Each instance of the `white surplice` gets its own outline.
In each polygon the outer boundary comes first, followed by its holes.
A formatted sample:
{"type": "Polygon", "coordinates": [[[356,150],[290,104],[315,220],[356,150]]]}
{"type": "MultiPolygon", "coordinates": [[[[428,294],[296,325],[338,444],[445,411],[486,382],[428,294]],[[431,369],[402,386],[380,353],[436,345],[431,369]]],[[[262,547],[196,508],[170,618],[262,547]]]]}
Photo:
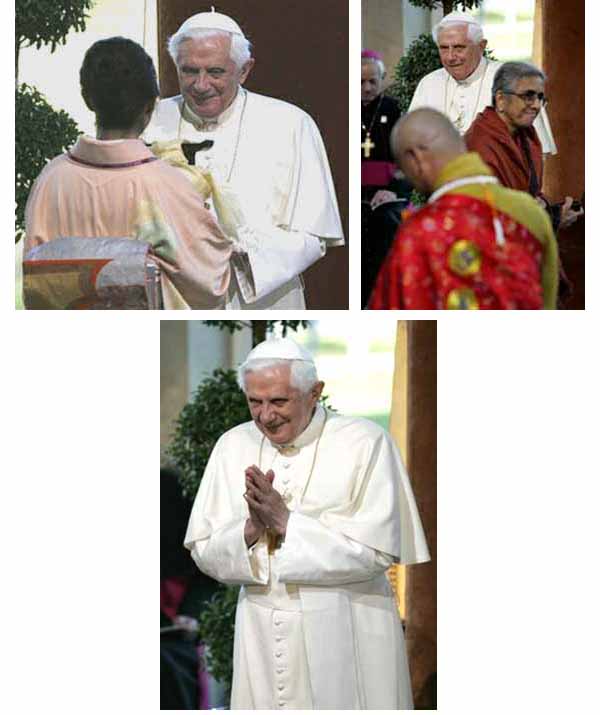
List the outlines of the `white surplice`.
{"type": "Polygon", "coordinates": [[[251,421],[226,432],[215,446],[198,491],[184,541],[199,569],[225,584],[242,584],[236,616],[232,709],[412,709],[412,696],[402,628],[392,590],[384,571],[393,563],[420,563],[430,558],[408,476],[390,435],[374,423],[329,412],[319,405],[310,424],[291,446],[272,445],[251,421]],[[244,469],[253,464],[275,473],[274,487],[281,493],[291,512],[284,543],[270,555],[265,536],[248,550],[243,536],[247,512],[244,469]]]}
{"type": "Polygon", "coordinates": [[[234,278],[227,302],[227,309],[303,309],[305,305],[300,274],[325,254],[327,247],[343,245],[344,241],[335,192],[325,149],[317,126],[308,114],[292,104],[250,92],[240,88],[232,104],[215,121],[204,121],[192,113],[180,95],[159,102],[144,136],[146,142],[177,140],[195,143],[213,141],[213,146],[196,152],[195,163],[236,195],[243,217],[241,224],[234,229],[237,235],[231,237],[249,248],[233,257],[234,278]]]}
{"type": "MultiPolygon", "coordinates": [[[[447,115],[461,134],[465,134],[478,113],[482,112],[486,107],[492,105],[492,88],[494,76],[503,63],[482,58],[476,70],[465,80],[455,80],[443,67],[424,76],[417,86],[408,111],[423,107],[431,107],[447,115]]],[[[537,132],[544,154],[556,154],[557,150],[546,111],[543,107],[533,125],[537,132]]]]}

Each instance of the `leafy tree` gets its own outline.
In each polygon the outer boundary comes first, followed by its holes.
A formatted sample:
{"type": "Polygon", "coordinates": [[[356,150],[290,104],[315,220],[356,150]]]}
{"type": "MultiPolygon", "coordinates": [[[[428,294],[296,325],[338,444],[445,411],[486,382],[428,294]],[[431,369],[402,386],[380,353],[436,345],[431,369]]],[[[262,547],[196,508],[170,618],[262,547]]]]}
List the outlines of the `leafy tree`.
{"type": "Polygon", "coordinates": [[[49,159],[61,153],[75,142],[80,133],[74,120],[63,110],[57,111],[52,108],[41,93],[34,87],[22,83],[17,89],[15,95],[15,135],[16,241],[24,235],[24,216],[25,206],[33,183],[49,159]]]}
{"type": "Polygon", "coordinates": [[[201,641],[209,646],[205,656],[207,668],[216,680],[224,684],[228,697],[230,693],[233,674],[233,650],[235,613],[237,602],[239,587],[227,586],[220,586],[210,599],[203,604],[202,610],[198,617],[198,636],[201,641]]]}
{"type": "Polygon", "coordinates": [[[18,82],[19,53],[21,48],[33,46],[38,49],[43,45],[49,45],[52,53],[59,44],[65,44],[69,30],[84,31],[89,12],[95,0],[17,0],[15,8],[15,22],[16,146],[15,166],[16,182],[16,242],[24,235],[24,214],[26,202],[33,182],[48,161],[58,155],[75,142],[80,133],[74,120],[63,110],[54,110],[39,91],[33,87],[18,82]]]}
{"type": "Polygon", "coordinates": [[[481,4],[482,0],[408,0],[413,6],[420,7],[427,9],[436,9],[442,6],[444,15],[446,15],[459,8],[463,10],[477,8],[481,4]]]}
{"type": "Polygon", "coordinates": [[[394,70],[394,81],[387,90],[390,95],[397,99],[399,108],[402,114],[406,113],[418,84],[425,75],[442,67],[438,49],[431,35],[427,33],[419,36],[412,42],[407,51],[400,59],[394,70]]]}
{"type": "Polygon", "coordinates": [[[18,77],[18,58],[21,47],[35,46],[38,50],[42,45],[49,45],[53,53],[59,44],[65,44],[67,35],[71,30],[80,31],[85,31],[89,11],[94,4],[94,0],[16,0],[15,35],[15,73],[18,77]]]}
{"type": "Polygon", "coordinates": [[[173,438],[166,451],[167,456],[172,460],[178,471],[178,480],[185,498],[193,499],[197,491],[209,457],[219,437],[225,432],[237,425],[249,420],[250,416],[244,394],[237,384],[236,371],[217,369],[197,387],[190,402],[184,406],[176,421],[173,438]]]}
{"type": "Polygon", "coordinates": [[[300,327],[305,328],[309,325],[309,321],[303,320],[275,320],[253,321],[231,320],[223,320],[221,321],[202,321],[204,324],[217,327],[220,329],[228,330],[230,334],[248,327],[252,330],[252,342],[253,346],[265,340],[267,333],[271,331],[278,325],[282,326],[282,331],[284,338],[289,330],[297,331],[300,327]]]}

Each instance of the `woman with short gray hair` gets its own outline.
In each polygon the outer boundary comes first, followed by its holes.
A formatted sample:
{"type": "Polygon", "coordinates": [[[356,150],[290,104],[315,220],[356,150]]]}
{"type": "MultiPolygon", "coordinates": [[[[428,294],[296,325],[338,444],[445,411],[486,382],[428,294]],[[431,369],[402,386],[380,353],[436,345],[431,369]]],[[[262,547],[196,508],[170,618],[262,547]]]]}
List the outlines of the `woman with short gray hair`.
{"type": "Polygon", "coordinates": [[[504,186],[529,193],[540,201],[549,212],[555,230],[570,225],[583,213],[581,208],[573,204],[573,199],[568,197],[560,204],[552,204],[542,195],[543,165],[542,147],[533,123],[541,110],[548,102],[545,92],[545,74],[535,66],[524,62],[506,62],[496,72],[492,88],[491,106],[486,107],[484,111],[478,114],[465,136],[467,148],[478,153],[486,164],[490,167],[504,186]]]}

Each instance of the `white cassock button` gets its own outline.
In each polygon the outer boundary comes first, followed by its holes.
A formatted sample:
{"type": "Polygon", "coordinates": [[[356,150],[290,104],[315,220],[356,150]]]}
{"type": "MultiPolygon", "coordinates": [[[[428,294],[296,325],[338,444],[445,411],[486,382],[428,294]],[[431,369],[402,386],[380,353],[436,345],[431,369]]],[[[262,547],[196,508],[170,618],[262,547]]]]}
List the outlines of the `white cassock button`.
{"type": "Polygon", "coordinates": [[[281,636],[277,636],[276,639],[277,642],[279,642],[283,640],[283,637],[281,636]]]}
{"type": "Polygon", "coordinates": [[[281,621],[279,620],[275,620],[274,622],[276,626],[277,626],[281,625],[281,621]]]}
{"type": "Polygon", "coordinates": [[[276,672],[279,674],[282,674],[283,673],[285,669],[283,668],[277,668],[276,672]]]}
{"type": "Polygon", "coordinates": [[[285,701],[280,700],[279,702],[279,706],[282,707],[285,705],[285,701]]]}
{"type": "Polygon", "coordinates": [[[275,654],[277,658],[280,658],[281,657],[283,653],[281,651],[277,651],[279,652],[275,652],[277,653],[275,654]]]}
{"type": "Polygon", "coordinates": [[[284,484],[288,484],[290,480],[288,477],[287,477],[282,480],[284,484]]]}
{"type": "Polygon", "coordinates": [[[288,469],[290,467],[290,463],[288,462],[284,462],[282,466],[285,468],[283,469],[288,469]]]}
{"type": "Polygon", "coordinates": [[[284,689],[284,685],[283,684],[279,684],[278,686],[278,690],[281,691],[284,689]]]}

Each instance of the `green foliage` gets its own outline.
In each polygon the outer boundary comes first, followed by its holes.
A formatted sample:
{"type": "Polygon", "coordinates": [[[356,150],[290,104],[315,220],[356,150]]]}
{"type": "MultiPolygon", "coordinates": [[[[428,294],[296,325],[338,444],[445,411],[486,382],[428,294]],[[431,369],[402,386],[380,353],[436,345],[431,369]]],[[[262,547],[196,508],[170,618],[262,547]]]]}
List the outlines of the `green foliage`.
{"type": "Polygon", "coordinates": [[[172,460],[179,473],[178,477],[182,492],[186,498],[193,499],[197,491],[210,455],[219,437],[234,426],[250,420],[250,415],[244,394],[237,384],[235,371],[218,369],[198,386],[190,402],[185,405],[176,421],[173,438],[165,453],[172,460]]]}
{"type": "Polygon", "coordinates": [[[202,610],[198,618],[199,628],[199,638],[208,648],[206,655],[206,666],[216,680],[225,684],[228,694],[231,688],[233,672],[233,650],[235,611],[239,587],[220,587],[210,600],[204,603],[202,610]]]}
{"type": "MultiPolygon", "coordinates": [[[[201,321],[207,325],[217,327],[222,330],[227,330],[232,334],[237,331],[242,330],[244,327],[253,329],[253,335],[257,335],[258,331],[254,330],[254,324],[259,323],[266,324],[266,331],[271,331],[279,324],[282,328],[282,333],[285,338],[288,330],[296,331],[300,328],[306,329],[311,321],[304,320],[277,320],[255,321],[229,320],[220,320],[212,321],[201,321]]],[[[255,345],[257,341],[253,341],[255,345]]]]}
{"type": "Polygon", "coordinates": [[[463,12],[467,9],[477,8],[481,4],[482,0],[408,0],[414,6],[429,9],[435,9],[440,7],[444,7],[444,14],[447,14],[452,11],[460,8],[463,12]]]}
{"type": "Polygon", "coordinates": [[[33,183],[46,164],[48,160],[60,154],[75,142],[80,133],[76,123],[66,112],[54,110],[39,91],[27,84],[22,84],[16,89],[15,106],[15,157],[16,191],[16,239],[19,240],[24,231],[24,214],[26,202],[33,183]]]}
{"type": "Polygon", "coordinates": [[[419,208],[425,205],[427,201],[427,196],[414,189],[411,193],[409,201],[415,208],[419,208]]]}
{"type": "Polygon", "coordinates": [[[38,49],[43,45],[50,45],[51,52],[54,52],[58,44],[65,44],[67,35],[72,29],[78,32],[85,31],[88,12],[94,4],[94,0],[16,0],[15,33],[16,48],[28,46],[34,46],[38,49]]]}
{"type": "Polygon", "coordinates": [[[394,83],[388,88],[388,93],[397,99],[399,108],[402,114],[406,113],[411,101],[418,83],[425,75],[442,67],[437,47],[430,34],[423,34],[413,41],[404,56],[399,60],[394,72],[394,83]]]}

